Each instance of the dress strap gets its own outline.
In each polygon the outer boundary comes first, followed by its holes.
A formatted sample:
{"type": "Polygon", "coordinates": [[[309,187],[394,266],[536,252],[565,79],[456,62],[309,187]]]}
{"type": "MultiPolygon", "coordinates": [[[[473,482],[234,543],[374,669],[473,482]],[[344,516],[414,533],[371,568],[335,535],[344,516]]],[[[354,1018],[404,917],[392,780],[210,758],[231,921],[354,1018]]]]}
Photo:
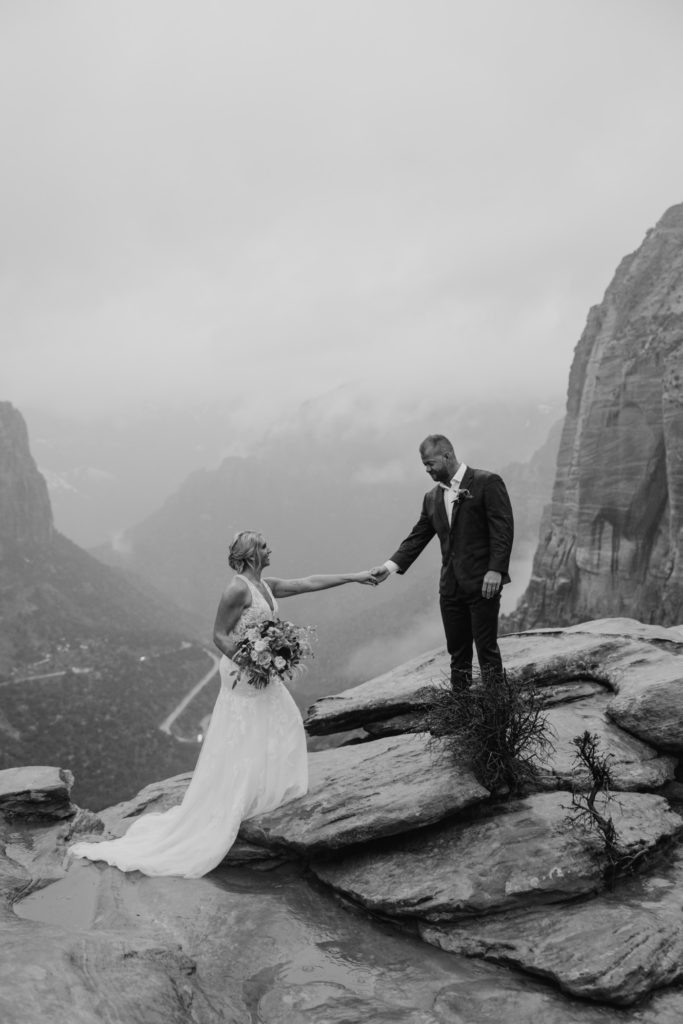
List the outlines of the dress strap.
{"type": "Polygon", "coordinates": [[[252,602],[253,600],[253,594],[254,592],[258,593],[258,590],[248,578],[242,574],[236,572],[233,578],[242,580],[247,586],[249,591],[252,596],[252,602]]]}
{"type": "Polygon", "coordinates": [[[252,594],[256,593],[259,597],[274,614],[277,614],[277,603],[271,589],[265,579],[261,581],[265,589],[270,596],[271,601],[269,602],[264,596],[260,589],[250,580],[242,574],[236,573],[234,578],[240,578],[247,584],[252,594]]]}

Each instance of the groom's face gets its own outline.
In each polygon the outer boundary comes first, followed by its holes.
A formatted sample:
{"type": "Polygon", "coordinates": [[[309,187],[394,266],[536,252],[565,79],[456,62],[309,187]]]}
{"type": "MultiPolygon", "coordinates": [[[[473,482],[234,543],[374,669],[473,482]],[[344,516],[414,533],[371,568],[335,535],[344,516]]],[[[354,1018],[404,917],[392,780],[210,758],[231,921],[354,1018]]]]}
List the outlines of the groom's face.
{"type": "Polygon", "coordinates": [[[434,481],[449,484],[454,472],[453,460],[450,453],[443,453],[433,448],[427,448],[421,451],[421,459],[426,471],[434,481]]]}

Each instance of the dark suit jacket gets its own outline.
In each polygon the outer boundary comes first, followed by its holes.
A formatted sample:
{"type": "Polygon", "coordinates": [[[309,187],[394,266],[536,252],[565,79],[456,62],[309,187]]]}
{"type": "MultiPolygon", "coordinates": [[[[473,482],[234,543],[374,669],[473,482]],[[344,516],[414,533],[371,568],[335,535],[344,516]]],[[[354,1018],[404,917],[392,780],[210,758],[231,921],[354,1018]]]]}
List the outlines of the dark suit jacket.
{"type": "Polygon", "coordinates": [[[442,488],[438,484],[424,496],[421,516],[411,532],[391,558],[399,567],[399,573],[405,572],[436,534],[439,538],[442,555],[440,593],[448,595],[459,589],[466,593],[480,592],[484,575],[489,570],[500,572],[504,583],[510,582],[508,571],[513,538],[513,514],[505,484],[497,474],[468,467],[460,486],[470,492],[473,497],[461,499],[455,506],[450,528],[445,508],[442,488]]]}

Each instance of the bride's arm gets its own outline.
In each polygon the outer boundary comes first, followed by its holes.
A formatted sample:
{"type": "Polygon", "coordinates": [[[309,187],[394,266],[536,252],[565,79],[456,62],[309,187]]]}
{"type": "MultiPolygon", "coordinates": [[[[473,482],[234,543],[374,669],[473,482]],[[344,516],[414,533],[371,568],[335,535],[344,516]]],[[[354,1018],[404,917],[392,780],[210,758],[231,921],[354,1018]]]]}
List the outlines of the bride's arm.
{"type": "Polygon", "coordinates": [[[328,589],[348,583],[358,583],[375,587],[377,581],[370,571],[339,574],[313,575],[296,579],[290,579],[268,578],[266,581],[276,598],[281,598],[328,589]]]}
{"type": "Polygon", "coordinates": [[[218,607],[214,626],[213,637],[214,643],[221,653],[231,658],[238,646],[229,635],[237,624],[243,612],[251,603],[251,595],[248,587],[242,580],[234,578],[230,583],[221,597],[218,607]]]}

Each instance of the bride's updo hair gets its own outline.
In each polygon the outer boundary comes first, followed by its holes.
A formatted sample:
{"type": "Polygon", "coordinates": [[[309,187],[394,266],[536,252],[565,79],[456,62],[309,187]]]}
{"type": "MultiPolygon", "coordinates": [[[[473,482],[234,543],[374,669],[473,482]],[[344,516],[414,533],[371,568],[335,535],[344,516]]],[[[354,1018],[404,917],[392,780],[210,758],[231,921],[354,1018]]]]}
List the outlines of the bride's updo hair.
{"type": "Polygon", "coordinates": [[[259,565],[258,546],[263,539],[261,532],[244,530],[236,534],[230,546],[228,560],[230,567],[238,573],[242,573],[247,568],[257,569],[259,565]]]}

